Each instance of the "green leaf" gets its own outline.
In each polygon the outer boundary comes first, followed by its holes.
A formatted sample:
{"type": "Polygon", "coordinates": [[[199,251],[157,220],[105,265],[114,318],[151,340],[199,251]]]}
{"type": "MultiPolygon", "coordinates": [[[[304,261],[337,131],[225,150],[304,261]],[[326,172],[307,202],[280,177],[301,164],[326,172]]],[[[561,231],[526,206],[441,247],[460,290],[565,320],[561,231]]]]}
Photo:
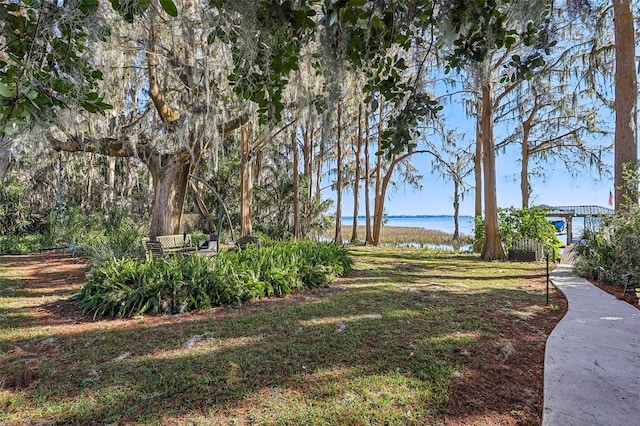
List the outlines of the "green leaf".
{"type": "Polygon", "coordinates": [[[178,11],[176,6],[172,0],[160,0],[160,4],[161,4],[163,8],[170,16],[175,17],[178,15],[178,11]]]}
{"type": "Polygon", "coordinates": [[[382,30],[386,28],[385,24],[384,23],[381,19],[377,18],[373,18],[371,22],[371,25],[376,28],[382,30]]]}
{"type": "Polygon", "coordinates": [[[0,82],[0,96],[4,97],[5,98],[11,98],[14,96],[14,92],[7,84],[3,83],[0,82]]]}

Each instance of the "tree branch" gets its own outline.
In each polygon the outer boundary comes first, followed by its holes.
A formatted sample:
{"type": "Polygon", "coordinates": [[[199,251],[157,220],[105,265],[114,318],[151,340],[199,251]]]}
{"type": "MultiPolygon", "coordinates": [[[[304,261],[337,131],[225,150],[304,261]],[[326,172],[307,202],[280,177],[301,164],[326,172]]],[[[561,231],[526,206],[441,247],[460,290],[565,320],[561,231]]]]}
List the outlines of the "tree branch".
{"type": "Polygon", "coordinates": [[[245,111],[236,117],[227,121],[227,122],[218,125],[218,129],[219,133],[223,135],[223,137],[227,137],[235,130],[244,124],[248,121],[251,115],[249,111],[245,111]]]}
{"type": "Polygon", "coordinates": [[[135,144],[127,138],[119,138],[105,137],[101,138],[73,135],[65,132],[66,136],[66,140],[61,140],[55,137],[50,129],[45,135],[49,143],[55,151],[76,152],[88,152],[117,157],[132,157],[137,155],[141,157],[148,156],[153,150],[147,140],[140,140],[135,144]]]}
{"type": "Polygon", "coordinates": [[[180,115],[179,111],[168,106],[165,101],[158,81],[157,70],[157,57],[156,59],[157,51],[156,26],[154,13],[152,10],[150,18],[150,35],[149,37],[150,49],[146,54],[149,82],[149,94],[162,121],[168,123],[174,123],[180,119],[180,115]]]}

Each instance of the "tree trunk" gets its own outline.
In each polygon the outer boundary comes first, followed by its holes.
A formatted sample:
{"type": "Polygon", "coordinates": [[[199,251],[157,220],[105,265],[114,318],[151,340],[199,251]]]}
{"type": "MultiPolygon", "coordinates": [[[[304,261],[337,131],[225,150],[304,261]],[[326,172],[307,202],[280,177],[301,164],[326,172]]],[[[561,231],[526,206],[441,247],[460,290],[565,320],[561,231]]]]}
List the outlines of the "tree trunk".
{"type": "Polygon", "coordinates": [[[528,116],[524,121],[522,125],[523,135],[521,151],[522,158],[521,169],[521,181],[520,185],[521,189],[522,208],[529,208],[531,190],[528,176],[528,167],[530,154],[529,141],[532,125],[540,106],[538,102],[537,90],[533,86],[532,91],[534,95],[534,104],[530,111],[528,116]]]}
{"type": "Polygon", "coordinates": [[[366,245],[373,245],[373,239],[371,226],[370,195],[370,174],[371,172],[370,167],[369,144],[370,133],[369,130],[369,110],[367,106],[365,113],[365,139],[364,144],[365,166],[364,194],[365,210],[365,241],[366,245]]]}
{"type": "Polygon", "coordinates": [[[359,207],[360,175],[360,160],[362,148],[362,104],[359,104],[358,109],[358,127],[356,139],[355,173],[353,189],[354,199],[353,218],[351,240],[352,243],[358,240],[358,223],[359,207]]]}
{"type": "Polygon", "coordinates": [[[310,208],[310,204],[312,197],[312,189],[314,180],[313,177],[313,154],[314,144],[313,131],[311,130],[311,126],[309,122],[307,122],[303,134],[303,144],[302,148],[303,162],[303,175],[306,179],[307,185],[306,201],[307,205],[303,207],[304,211],[309,212],[310,208]]]}
{"type": "Polygon", "coordinates": [[[380,241],[383,213],[384,215],[384,205],[386,196],[386,192],[395,168],[399,161],[397,156],[393,155],[388,168],[381,180],[379,187],[379,191],[376,195],[376,200],[374,204],[374,226],[373,232],[374,244],[375,246],[379,245],[380,241]],[[375,219],[380,218],[376,221],[375,219]]]}
{"type": "Polygon", "coordinates": [[[241,223],[241,236],[246,236],[252,234],[252,220],[251,222],[252,210],[253,182],[252,169],[252,161],[250,157],[251,129],[251,124],[247,124],[241,127],[241,153],[240,157],[241,181],[241,203],[240,207],[241,223]]]}
{"type": "Polygon", "coordinates": [[[115,190],[115,179],[116,157],[107,157],[107,169],[105,186],[105,190],[102,194],[102,198],[101,207],[104,210],[109,210],[113,208],[114,204],[115,196],[114,198],[115,190]]]}
{"type": "Polygon", "coordinates": [[[501,241],[499,233],[498,215],[496,189],[495,148],[495,144],[493,136],[493,122],[492,89],[490,80],[486,78],[483,84],[482,89],[481,130],[482,139],[485,205],[485,230],[484,245],[481,258],[485,260],[506,260],[506,256],[501,241]]]}
{"type": "Polygon", "coordinates": [[[300,209],[300,195],[299,172],[299,158],[296,127],[294,125],[294,129],[292,132],[292,141],[293,163],[293,204],[294,209],[293,232],[294,239],[298,240],[302,238],[301,232],[300,209]]]}
{"type": "MultiPolygon", "coordinates": [[[[376,246],[379,245],[382,221],[384,198],[383,200],[382,177],[382,155],[378,155],[377,158],[374,203],[374,211],[372,237],[372,245],[376,246]]],[[[379,112],[378,133],[377,141],[378,143],[378,151],[382,151],[383,116],[384,102],[380,102],[379,112]]]]}
{"type": "Polygon", "coordinates": [[[335,244],[343,244],[342,235],[342,231],[341,227],[342,223],[341,219],[342,215],[342,149],[341,132],[342,120],[341,122],[342,114],[342,106],[339,101],[337,112],[337,138],[336,145],[337,149],[336,168],[337,177],[336,182],[336,190],[337,194],[336,201],[336,222],[334,240],[335,244]]]}
{"type": "Polygon", "coordinates": [[[522,204],[522,208],[527,208],[529,205],[530,190],[529,185],[528,174],[529,152],[529,147],[528,143],[530,127],[529,123],[525,123],[523,126],[523,137],[521,150],[522,154],[521,172],[520,173],[521,182],[520,184],[522,204]]]}
{"type": "Polygon", "coordinates": [[[90,154],[88,161],[89,165],[89,169],[86,173],[85,177],[87,178],[86,181],[85,194],[82,195],[82,202],[81,206],[85,209],[90,209],[93,205],[92,201],[93,185],[93,175],[94,175],[93,171],[95,167],[95,159],[93,154],[90,154]]]}
{"type": "Polygon", "coordinates": [[[454,227],[453,240],[457,242],[460,238],[459,231],[459,219],[460,197],[460,183],[458,179],[454,179],[454,198],[453,202],[454,212],[454,227]]]}
{"type": "MultiPolygon", "coordinates": [[[[482,107],[481,102],[478,102],[477,108],[476,127],[476,146],[474,160],[475,196],[475,206],[474,213],[475,219],[474,223],[477,225],[482,218],[483,214],[482,203],[482,198],[483,194],[482,187],[482,175],[483,171],[482,166],[483,158],[483,153],[482,148],[483,146],[481,130],[481,113],[482,107]]],[[[474,252],[479,253],[482,251],[483,241],[477,238],[474,242],[474,252]]]]}
{"type": "Polygon", "coordinates": [[[322,165],[324,161],[324,151],[325,147],[324,145],[323,138],[321,138],[320,143],[318,149],[318,154],[316,160],[316,166],[315,189],[315,198],[318,203],[321,199],[321,192],[322,170],[322,165]]]}
{"type": "Polygon", "coordinates": [[[624,169],[637,170],[637,80],[635,62],[635,47],[633,17],[631,10],[631,0],[613,0],[615,35],[616,66],[615,75],[615,108],[616,112],[614,177],[615,191],[615,209],[625,208],[638,204],[637,182],[624,182],[624,169]]]}
{"type": "Polygon", "coordinates": [[[190,171],[190,165],[187,152],[180,155],[175,155],[160,154],[152,156],[147,163],[150,172],[153,177],[154,199],[150,224],[149,238],[153,239],[159,235],[176,234],[180,233],[180,225],[186,192],[187,182],[187,177],[190,171]]]}
{"type": "Polygon", "coordinates": [[[0,181],[4,179],[10,169],[12,162],[12,157],[10,149],[12,144],[10,140],[3,135],[0,138],[0,181]]]}

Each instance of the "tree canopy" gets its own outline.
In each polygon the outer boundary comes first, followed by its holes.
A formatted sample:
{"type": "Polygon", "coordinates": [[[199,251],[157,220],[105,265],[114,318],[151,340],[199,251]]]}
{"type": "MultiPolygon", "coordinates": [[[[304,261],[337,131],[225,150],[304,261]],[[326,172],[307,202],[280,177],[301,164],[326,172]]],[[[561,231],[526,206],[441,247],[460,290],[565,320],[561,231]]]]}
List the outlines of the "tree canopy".
{"type": "MultiPolygon", "coordinates": [[[[473,92],[478,131],[475,167],[478,172],[483,158],[484,183],[476,182],[477,193],[483,184],[488,241],[486,259],[503,258],[497,227],[496,172],[493,124],[501,113],[517,119],[513,98],[527,87],[540,94],[546,83],[537,75],[558,46],[551,0],[487,0],[469,3],[465,1],[265,0],[208,1],[128,0],[57,2],[25,0],[0,3],[4,23],[0,30],[0,126],[3,133],[0,154],[6,153],[21,133],[34,134],[36,127],[44,128],[51,147],[58,151],[94,153],[123,158],[143,166],[152,178],[153,196],[150,234],[175,233],[180,226],[187,197],[188,175],[200,170],[215,176],[221,153],[233,155],[224,142],[243,126],[241,163],[243,187],[251,190],[247,180],[255,180],[258,195],[267,152],[288,158],[278,166],[296,167],[291,176],[295,205],[304,192],[307,205],[294,208],[295,235],[299,235],[299,216],[312,212],[311,199],[320,200],[320,187],[329,162],[339,157],[335,180],[359,196],[361,179],[368,194],[371,177],[377,176],[376,186],[385,187],[396,179],[411,182],[409,158],[413,152],[437,152],[427,128],[446,106],[439,98],[437,79],[454,75],[475,76],[473,92]],[[375,162],[359,158],[370,148],[379,155],[375,162]],[[359,170],[346,170],[352,158],[359,170]],[[296,174],[301,163],[303,180],[296,174]],[[536,76],[530,85],[520,83],[536,76]]],[[[382,199],[373,211],[378,224],[383,213],[385,190],[376,192],[382,199]]],[[[0,173],[5,169],[7,155],[0,155],[0,173]]],[[[584,132],[597,131],[594,126],[583,126],[584,132]]],[[[538,112],[542,96],[532,103],[538,112]]],[[[282,221],[288,220],[289,212],[281,211],[282,221]]],[[[566,114],[552,117],[566,122],[566,114]]],[[[520,138],[515,131],[510,140],[520,138]]]]}

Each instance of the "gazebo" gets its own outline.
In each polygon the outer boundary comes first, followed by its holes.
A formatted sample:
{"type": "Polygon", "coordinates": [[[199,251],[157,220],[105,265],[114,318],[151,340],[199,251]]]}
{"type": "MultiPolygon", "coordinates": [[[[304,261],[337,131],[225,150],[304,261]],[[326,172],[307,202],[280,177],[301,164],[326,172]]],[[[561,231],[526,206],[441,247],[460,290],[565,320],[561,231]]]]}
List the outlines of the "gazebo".
{"type": "Polygon", "coordinates": [[[609,208],[597,206],[556,206],[540,205],[539,207],[547,210],[546,217],[559,217],[566,220],[566,232],[567,238],[566,245],[570,245],[572,241],[572,219],[575,217],[589,218],[606,216],[614,214],[614,210],[609,208]]]}

